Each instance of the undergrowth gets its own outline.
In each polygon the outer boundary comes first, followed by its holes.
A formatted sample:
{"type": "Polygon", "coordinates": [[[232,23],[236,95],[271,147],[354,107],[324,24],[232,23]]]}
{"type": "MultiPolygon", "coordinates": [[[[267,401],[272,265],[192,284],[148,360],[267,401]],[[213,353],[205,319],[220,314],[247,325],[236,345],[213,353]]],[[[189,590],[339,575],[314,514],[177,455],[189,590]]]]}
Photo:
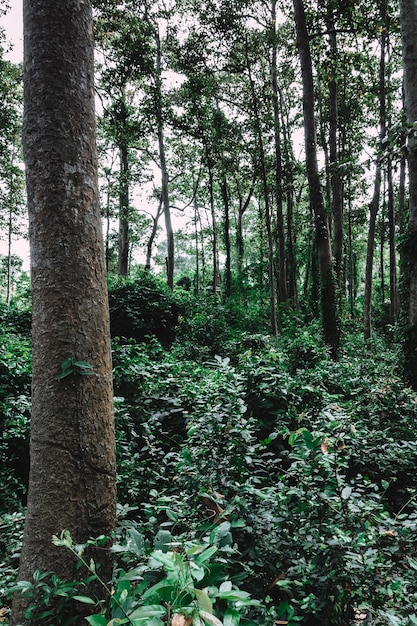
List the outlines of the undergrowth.
{"type": "MultiPolygon", "coordinates": [[[[90,624],[97,626],[126,623],[182,626],[192,624],[272,624],[340,626],[362,623],[399,626],[417,625],[417,502],[415,429],[417,413],[417,397],[399,378],[395,348],[376,336],[373,357],[364,351],[353,323],[338,363],[330,360],[316,324],[289,317],[277,340],[261,332],[243,332],[236,325],[227,333],[217,314],[222,304],[210,303],[214,315],[205,319],[179,320],[176,340],[168,350],[153,336],[141,342],[126,338],[113,341],[113,351],[118,470],[119,524],[114,542],[115,568],[113,581],[107,586],[107,603],[97,605],[83,593],[83,581],[58,581],[52,573],[38,572],[34,580],[19,583],[19,589],[34,597],[32,612],[44,624],[66,623],[47,613],[50,597],[61,598],[61,606],[92,601],[90,624]],[[191,327],[205,339],[192,345],[191,327]]],[[[3,462],[0,561],[0,585],[7,614],[7,589],[14,584],[23,514],[29,409],[27,339],[3,337],[2,448],[3,462]]],[[[83,550],[65,534],[54,540],[82,560],[83,550]]],[[[89,563],[89,576],[100,576],[89,563]]]]}

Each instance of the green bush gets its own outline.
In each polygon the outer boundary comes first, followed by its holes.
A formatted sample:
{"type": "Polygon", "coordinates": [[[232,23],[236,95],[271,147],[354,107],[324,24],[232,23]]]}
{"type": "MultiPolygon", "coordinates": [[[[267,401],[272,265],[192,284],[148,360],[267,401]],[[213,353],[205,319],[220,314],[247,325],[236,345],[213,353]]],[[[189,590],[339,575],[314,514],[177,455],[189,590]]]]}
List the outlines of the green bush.
{"type": "Polygon", "coordinates": [[[25,500],[29,469],[29,429],[30,407],[31,363],[31,350],[29,341],[10,332],[0,334],[0,461],[2,470],[0,484],[0,513],[8,513],[18,509],[25,500]]]}
{"type": "Polygon", "coordinates": [[[138,342],[148,341],[150,337],[156,337],[163,346],[169,347],[174,341],[179,312],[178,307],[171,294],[164,285],[148,272],[137,273],[134,281],[128,281],[109,287],[109,302],[111,329],[112,337],[117,337],[123,339],[133,339],[138,342]]]}

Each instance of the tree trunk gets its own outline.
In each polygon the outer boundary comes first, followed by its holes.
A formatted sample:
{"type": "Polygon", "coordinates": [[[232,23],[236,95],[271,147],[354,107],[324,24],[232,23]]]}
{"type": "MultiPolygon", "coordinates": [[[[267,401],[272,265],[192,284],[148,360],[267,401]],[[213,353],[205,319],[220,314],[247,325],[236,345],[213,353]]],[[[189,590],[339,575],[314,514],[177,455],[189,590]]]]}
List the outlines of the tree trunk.
{"type": "Polygon", "coordinates": [[[122,111],[120,120],[122,139],[119,146],[120,171],[119,180],[119,225],[118,248],[118,276],[127,276],[129,271],[129,184],[129,169],[128,148],[125,135],[126,133],[125,129],[127,118],[126,104],[122,101],[122,111]]]}
{"type": "MultiPolygon", "coordinates": [[[[371,319],[372,279],[375,238],[376,224],[376,220],[379,207],[382,171],[381,158],[380,152],[377,156],[374,185],[373,197],[369,207],[369,220],[366,261],[364,296],[364,340],[368,348],[371,335],[372,324],[371,319]]],[[[380,126],[380,146],[386,133],[386,106],[385,83],[385,63],[386,33],[384,29],[381,34],[380,75],[379,79],[380,83],[379,108],[380,126]]]]}
{"type": "Polygon", "coordinates": [[[210,148],[206,140],[204,140],[204,145],[208,171],[209,183],[209,199],[212,228],[212,261],[213,265],[212,282],[212,291],[213,295],[217,294],[220,283],[219,258],[218,247],[218,240],[217,223],[214,196],[214,185],[213,162],[212,156],[210,152],[210,148]]]}
{"type": "Polygon", "coordinates": [[[272,44],[271,77],[274,120],[274,138],[275,160],[275,191],[277,236],[278,252],[278,301],[284,302],[288,299],[286,266],[286,249],[284,225],[283,208],[282,173],[282,163],[280,127],[279,97],[277,71],[277,45],[275,40],[276,32],[276,10],[277,0],[271,0],[272,44]]]}
{"type": "MultiPolygon", "coordinates": [[[[25,59],[24,64],[24,98],[25,104],[23,140],[27,182],[33,304],[32,334],[33,338],[32,408],[30,452],[31,461],[27,512],[18,580],[31,580],[34,570],[53,571],[62,579],[77,580],[80,576],[73,554],[52,544],[51,537],[67,528],[76,543],[101,534],[110,535],[115,525],[115,452],[112,407],[112,377],[108,306],[103,238],[98,198],[94,101],[93,30],[91,3],[85,0],[24,0],[25,59]],[[91,365],[91,376],[82,376],[76,362],[85,362],[91,365]],[[64,361],[68,366],[68,376],[58,379],[64,361]]],[[[23,618],[23,610],[28,600],[15,596],[10,625],[32,625],[32,620],[23,618]]],[[[109,551],[101,549],[99,554],[93,554],[102,577],[108,581],[113,570],[109,551]]],[[[75,616],[83,613],[75,608],[70,613],[75,616]]],[[[86,623],[81,617],[73,623],[80,625],[86,623]]],[[[99,588],[87,592],[102,594],[99,588]]]]}
{"type": "Polygon", "coordinates": [[[238,206],[236,236],[237,276],[240,289],[243,289],[243,271],[244,249],[243,222],[243,217],[249,205],[253,195],[256,181],[256,176],[254,175],[251,185],[245,200],[243,200],[243,196],[241,192],[237,178],[235,179],[239,205],[238,206]]]}
{"type": "Polygon", "coordinates": [[[329,161],[331,201],[334,231],[333,235],[334,239],[334,262],[339,294],[340,298],[342,291],[342,278],[343,274],[342,269],[343,247],[343,206],[342,183],[339,165],[338,136],[338,92],[336,72],[338,55],[337,46],[336,31],[333,16],[333,9],[331,3],[328,2],[327,9],[327,25],[329,36],[331,59],[333,65],[329,82],[329,161]]]}
{"type": "Polygon", "coordinates": [[[327,219],[321,187],[317,160],[315,114],[314,107],[314,94],[312,66],[309,42],[306,24],[304,5],[303,0],[293,0],[297,38],[302,75],[303,89],[303,107],[305,138],[306,166],[309,186],[310,202],[315,218],[317,251],[320,276],[320,292],[322,318],[324,338],[331,351],[333,358],[337,357],[340,340],[340,323],[338,318],[334,275],[329,233],[327,219]]]}
{"type": "Polygon", "coordinates": [[[161,172],[161,180],[162,200],[167,240],[167,255],[166,259],[167,279],[167,286],[172,290],[174,286],[174,266],[175,256],[174,233],[172,225],[169,195],[169,179],[166,160],[163,114],[162,113],[162,80],[161,57],[161,46],[158,28],[156,25],[155,30],[155,38],[157,50],[156,71],[155,83],[156,85],[156,111],[159,153],[161,172]]]}
{"type": "Polygon", "coordinates": [[[296,239],[293,227],[294,203],[294,182],[293,165],[295,161],[290,135],[290,125],[288,115],[284,108],[284,100],[282,91],[278,90],[279,96],[279,107],[281,118],[281,126],[283,137],[283,151],[284,163],[283,172],[285,172],[286,194],[287,220],[287,250],[286,254],[287,266],[286,271],[288,296],[291,300],[294,307],[298,307],[297,269],[296,264],[295,243],[296,239]]]}
{"type": "MultiPolygon", "coordinates": [[[[403,271],[403,276],[405,287],[402,302],[404,310],[406,337],[404,344],[404,364],[406,377],[413,388],[417,390],[417,139],[414,132],[409,134],[408,145],[409,201],[409,220],[402,251],[403,271]]],[[[417,71],[417,5],[415,0],[400,0],[400,18],[402,35],[405,105],[408,124],[413,127],[417,119],[417,83],[416,79],[417,71]]]]}
{"type": "Polygon", "coordinates": [[[388,209],[389,236],[389,255],[390,261],[389,265],[390,269],[389,275],[390,279],[390,319],[391,323],[394,323],[397,316],[398,310],[397,281],[397,269],[396,246],[396,227],[394,197],[393,176],[391,159],[389,159],[387,166],[387,177],[388,199],[387,207],[388,209]]]}
{"type": "Polygon", "coordinates": [[[162,198],[161,196],[159,203],[156,215],[151,219],[153,220],[151,233],[148,240],[146,248],[146,258],[144,267],[145,271],[149,271],[151,269],[152,251],[155,238],[157,233],[159,220],[161,216],[163,211],[162,202],[162,198]]]}
{"type": "Polygon", "coordinates": [[[225,262],[225,297],[226,299],[230,298],[232,291],[231,261],[230,223],[230,207],[228,187],[226,176],[223,174],[221,186],[224,210],[224,240],[226,257],[225,262]]]}
{"type": "Polygon", "coordinates": [[[267,235],[268,255],[269,302],[270,306],[270,317],[272,334],[275,338],[278,334],[276,312],[276,303],[274,269],[274,245],[272,233],[271,216],[269,193],[268,184],[264,144],[259,114],[259,104],[257,100],[255,86],[253,81],[248,53],[248,47],[246,43],[245,53],[246,55],[246,64],[252,101],[252,107],[254,118],[254,129],[258,145],[260,165],[262,180],[263,195],[265,218],[265,223],[267,235]]]}

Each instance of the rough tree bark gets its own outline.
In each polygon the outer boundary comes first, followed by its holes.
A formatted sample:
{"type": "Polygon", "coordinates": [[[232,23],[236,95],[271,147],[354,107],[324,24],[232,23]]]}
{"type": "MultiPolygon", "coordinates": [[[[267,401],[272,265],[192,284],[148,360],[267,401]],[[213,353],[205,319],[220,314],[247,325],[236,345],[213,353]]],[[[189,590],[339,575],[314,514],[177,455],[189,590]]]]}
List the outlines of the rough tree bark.
{"type": "Polygon", "coordinates": [[[320,181],[317,157],[317,140],[315,120],[315,102],[311,55],[303,0],[293,0],[298,48],[302,73],[303,93],[303,106],[307,176],[309,187],[310,202],[315,218],[317,251],[320,277],[320,295],[323,330],[324,338],[331,351],[333,358],[337,357],[340,340],[340,324],[337,312],[336,292],[329,232],[323,196],[320,181]]]}
{"type": "Polygon", "coordinates": [[[119,192],[119,222],[118,245],[118,272],[119,276],[127,276],[129,272],[129,254],[130,250],[129,231],[129,224],[130,220],[129,209],[129,174],[130,176],[127,131],[128,112],[123,94],[120,101],[120,109],[117,116],[117,122],[119,126],[119,192]]]}
{"type": "Polygon", "coordinates": [[[259,113],[259,104],[256,93],[248,51],[248,42],[246,42],[245,53],[245,57],[251,96],[254,121],[254,131],[258,145],[261,176],[262,176],[262,185],[264,206],[265,222],[268,246],[268,266],[270,317],[271,330],[274,337],[278,336],[278,330],[276,312],[276,301],[274,257],[274,243],[272,231],[272,225],[269,193],[267,172],[265,150],[259,113]]]}
{"type": "Polygon", "coordinates": [[[338,129],[339,121],[338,102],[339,98],[338,93],[338,83],[336,75],[337,71],[338,54],[337,39],[333,13],[334,9],[332,3],[328,1],[327,6],[327,25],[332,66],[331,66],[329,82],[329,159],[331,202],[333,216],[334,236],[334,263],[340,300],[342,296],[343,270],[343,215],[344,211],[343,202],[343,187],[340,172],[338,142],[338,129]]]}
{"type": "Polygon", "coordinates": [[[370,348],[370,342],[372,327],[372,282],[374,251],[375,242],[376,222],[379,207],[381,191],[382,169],[382,142],[386,134],[386,104],[385,81],[385,62],[386,40],[386,32],[384,29],[381,34],[381,46],[379,76],[380,87],[379,88],[379,102],[380,146],[376,164],[374,186],[373,197],[369,207],[369,220],[367,244],[364,296],[364,341],[369,351],[370,348]]]}
{"type": "Polygon", "coordinates": [[[155,78],[156,98],[156,111],[158,142],[161,173],[161,193],[167,240],[167,254],[166,259],[167,281],[168,288],[172,290],[174,286],[174,273],[175,251],[174,233],[172,224],[169,191],[169,177],[166,159],[163,112],[162,107],[162,61],[161,42],[157,24],[155,27],[155,38],[157,55],[156,58],[156,74],[155,78]]]}
{"type": "MultiPolygon", "coordinates": [[[[23,140],[27,182],[33,304],[33,366],[29,493],[19,578],[29,580],[36,569],[55,572],[60,578],[77,580],[80,575],[71,552],[53,546],[51,536],[67,528],[76,542],[84,542],[90,537],[111,533],[115,524],[115,454],[112,406],[112,377],[108,306],[102,226],[98,200],[94,102],[93,31],[91,2],[84,0],[24,0],[24,7],[24,129],[23,140]],[[91,376],[81,376],[77,361],[91,364],[91,376]],[[58,379],[64,361],[68,365],[68,376],[58,379]]],[[[15,596],[10,625],[31,625],[32,621],[23,618],[24,600],[15,596]]],[[[95,557],[105,580],[111,576],[111,557],[106,549],[95,557]]],[[[86,623],[81,617],[74,624],[86,623]]]]}
{"type": "Polygon", "coordinates": [[[416,0],[400,0],[400,18],[402,34],[405,106],[407,118],[411,131],[408,138],[409,207],[409,220],[402,252],[404,291],[402,301],[404,311],[406,336],[404,344],[404,364],[406,377],[413,388],[417,390],[417,139],[415,129],[417,118],[417,7],[416,0]]]}
{"type": "Polygon", "coordinates": [[[271,70],[272,97],[273,101],[274,127],[275,172],[274,191],[276,206],[276,216],[278,259],[278,278],[277,293],[279,302],[284,302],[288,299],[287,278],[287,270],[286,247],[283,208],[283,191],[282,186],[283,174],[281,144],[280,113],[279,108],[279,95],[277,69],[277,55],[276,30],[276,24],[277,18],[276,14],[277,0],[271,0],[271,31],[272,47],[271,70]]]}

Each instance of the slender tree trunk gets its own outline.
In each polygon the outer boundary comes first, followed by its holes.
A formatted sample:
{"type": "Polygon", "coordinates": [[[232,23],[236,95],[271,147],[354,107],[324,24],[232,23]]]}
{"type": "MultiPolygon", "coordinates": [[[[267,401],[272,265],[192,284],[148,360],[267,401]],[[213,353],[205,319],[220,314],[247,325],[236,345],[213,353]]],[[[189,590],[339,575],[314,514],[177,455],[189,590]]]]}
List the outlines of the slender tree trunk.
{"type": "Polygon", "coordinates": [[[387,182],[388,200],[387,204],[389,229],[389,253],[390,261],[389,265],[390,269],[390,313],[391,323],[394,323],[397,316],[398,310],[397,279],[397,267],[396,244],[396,227],[394,197],[393,176],[391,159],[389,159],[387,166],[387,182]]]}
{"type": "Polygon", "coordinates": [[[276,313],[276,297],[274,272],[274,244],[272,232],[270,203],[266,164],[264,144],[259,115],[259,105],[256,94],[255,86],[253,81],[248,53],[248,47],[246,43],[245,53],[246,55],[246,65],[251,93],[252,103],[252,107],[254,118],[254,129],[258,144],[260,165],[262,177],[263,195],[265,218],[265,223],[267,235],[268,255],[269,300],[270,308],[270,312],[271,330],[274,337],[278,336],[278,331],[276,313]]]}
{"type": "Polygon", "coordinates": [[[373,263],[375,242],[376,222],[379,206],[382,179],[381,146],[386,133],[386,106],[385,83],[385,62],[386,40],[386,33],[384,29],[381,34],[380,70],[379,75],[380,91],[379,106],[380,110],[379,114],[380,122],[380,144],[375,173],[373,197],[369,207],[369,219],[366,260],[364,298],[364,341],[368,348],[371,336],[372,323],[371,316],[372,286],[373,263]]]}
{"type": "Polygon", "coordinates": [[[337,312],[336,293],[329,233],[327,219],[321,187],[317,160],[315,115],[314,106],[314,94],[312,66],[309,42],[306,24],[304,5],[303,0],[293,0],[295,15],[298,48],[302,73],[303,91],[303,106],[305,139],[306,165],[310,196],[310,203],[315,216],[316,234],[321,293],[320,298],[324,338],[331,351],[333,358],[337,358],[340,340],[340,323],[337,312]]]}
{"type": "Polygon", "coordinates": [[[204,142],[209,180],[209,197],[210,211],[212,226],[212,261],[213,265],[212,284],[212,290],[213,294],[217,293],[220,283],[219,259],[218,246],[218,238],[214,193],[214,185],[213,162],[212,156],[210,152],[210,148],[205,140],[204,142]]]}
{"type": "Polygon", "coordinates": [[[276,10],[277,0],[271,0],[272,44],[271,77],[274,120],[275,176],[274,192],[276,205],[276,216],[278,252],[278,301],[285,302],[288,298],[286,267],[286,248],[283,209],[283,201],[282,178],[283,178],[282,165],[280,122],[278,81],[277,74],[277,45],[275,40],[276,34],[276,10]]]}
{"type": "Polygon", "coordinates": [[[194,221],[195,259],[195,272],[194,291],[195,295],[198,295],[200,291],[200,264],[199,241],[199,234],[198,230],[199,212],[197,198],[196,194],[194,194],[194,221]]]}
{"type": "Polygon", "coordinates": [[[332,212],[333,216],[334,234],[334,265],[336,274],[339,293],[340,298],[342,291],[342,282],[343,274],[342,269],[343,247],[343,205],[342,182],[340,174],[339,162],[338,139],[338,126],[339,122],[338,105],[338,86],[336,72],[338,56],[336,32],[333,16],[333,9],[331,3],[328,2],[327,9],[327,26],[329,34],[330,50],[331,58],[333,65],[329,82],[329,162],[332,212]]]}
{"type": "Polygon", "coordinates": [[[286,254],[287,266],[286,270],[287,280],[287,288],[288,296],[291,300],[294,307],[298,307],[297,271],[295,249],[295,234],[293,228],[294,204],[294,183],[293,179],[292,166],[295,161],[290,136],[288,113],[285,113],[284,102],[282,91],[278,89],[279,97],[279,108],[281,119],[281,126],[283,138],[283,148],[284,166],[282,172],[285,176],[287,219],[286,227],[287,231],[287,250],[286,254]]]}
{"type": "Polygon", "coordinates": [[[162,202],[162,198],[161,196],[156,214],[153,218],[152,230],[151,231],[146,248],[146,258],[144,267],[145,271],[149,271],[151,269],[152,251],[155,238],[157,233],[159,220],[161,216],[163,211],[162,202]]]}
{"type": "Polygon", "coordinates": [[[224,240],[226,257],[225,262],[225,297],[226,299],[230,298],[232,291],[231,261],[230,223],[230,207],[228,187],[226,176],[223,175],[221,186],[224,210],[224,240]]]}
{"type": "Polygon", "coordinates": [[[243,271],[244,249],[243,224],[243,217],[249,205],[253,195],[256,181],[256,177],[254,176],[248,193],[245,200],[243,200],[243,196],[239,188],[238,182],[236,179],[236,186],[239,204],[237,217],[236,240],[237,264],[237,272],[240,288],[243,288],[243,271]]]}
{"type": "Polygon", "coordinates": [[[167,285],[172,291],[174,284],[174,273],[175,251],[174,231],[172,225],[169,195],[169,179],[166,158],[162,104],[162,79],[161,56],[161,46],[158,28],[156,25],[155,30],[155,37],[157,52],[155,86],[156,84],[156,100],[157,104],[156,108],[158,141],[161,172],[161,178],[162,200],[164,215],[167,240],[167,255],[166,259],[167,279],[167,285]]]}
{"type": "MultiPolygon", "coordinates": [[[[12,294],[12,243],[13,221],[13,195],[11,190],[9,194],[9,204],[8,225],[7,248],[7,278],[6,297],[6,301],[9,306],[11,300],[12,294]]],[[[13,185],[12,181],[10,185],[13,185]]]]}
{"type": "Polygon", "coordinates": [[[129,167],[128,148],[126,138],[126,134],[127,112],[124,100],[122,98],[120,118],[121,132],[122,138],[119,147],[120,170],[119,183],[119,226],[118,249],[118,276],[127,276],[129,269],[129,223],[130,219],[129,212],[129,167]]]}
{"type": "Polygon", "coordinates": [[[347,277],[348,289],[349,311],[352,318],[354,314],[354,287],[355,283],[354,264],[353,241],[352,222],[352,211],[351,194],[349,189],[348,212],[348,266],[347,277]]]}
{"type": "MultiPolygon", "coordinates": [[[[98,193],[95,133],[92,3],[85,0],[24,0],[24,100],[25,104],[23,142],[27,184],[31,257],[33,363],[30,456],[31,460],[27,511],[18,580],[31,580],[35,569],[55,572],[61,579],[76,580],[82,575],[71,552],[52,545],[51,537],[67,529],[76,543],[84,543],[88,538],[111,534],[115,525],[115,452],[112,407],[112,372],[104,248],[98,193]],[[92,367],[90,376],[82,376],[76,362],[86,362],[92,367]],[[64,378],[58,379],[65,362],[69,370],[64,378]]],[[[10,625],[32,626],[33,620],[23,618],[23,611],[29,600],[15,596],[10,625]]],[[[99,554],[93,554],[103,580],[110,580],[112,573],[112,562],[108,550],[102,549],[99,554]]],[[[82,606],[69,610],[77,625],[85,624],[82,606]]],[[[104,593],[92,583],[86,593],[104,593]]]]}
{"type": "Polygon", "coordinates": [[[379,264],[380,268],[379,272],[380,276],[380,283],[381,303],[383,306],[386,300],[385,287],[385,265],[384,261],[385,243],[385,188],[383,194],[382,213],[379,221],[380,231],[380,255],[379,264]]]}
{"type": "MultiPolygon", "coordinates": [[[[10,165],[8,197],[8,213],[7,236],[7,276],[6,297],[6,301],[9,306],[13,295],[13,274],[12,251],[13,232],[14,212],[16,208],[16,204],[15,203],[17,186],[15,180],[15,155],[14,150],[12,147],[10,159],[10,165]]],[[[16,138],[14,143],[16,146],[16,138]]]]}
{"type": "MultiPolygon", "coordinates": [[[[409,212],[409,220],[402,252],[404,293],[402,299],[402,304],[404,311],[406,338],[404,345],[404,366],[406,378],[413,388],[417,390],[417,139],[414,133],[410,133],[408,140],[409,212]]],[[[405,107],[408,122],[412,128],[417,118],[417,5],[415,0],[400,0],[400,20],[402,33],[405,107]]]]}

